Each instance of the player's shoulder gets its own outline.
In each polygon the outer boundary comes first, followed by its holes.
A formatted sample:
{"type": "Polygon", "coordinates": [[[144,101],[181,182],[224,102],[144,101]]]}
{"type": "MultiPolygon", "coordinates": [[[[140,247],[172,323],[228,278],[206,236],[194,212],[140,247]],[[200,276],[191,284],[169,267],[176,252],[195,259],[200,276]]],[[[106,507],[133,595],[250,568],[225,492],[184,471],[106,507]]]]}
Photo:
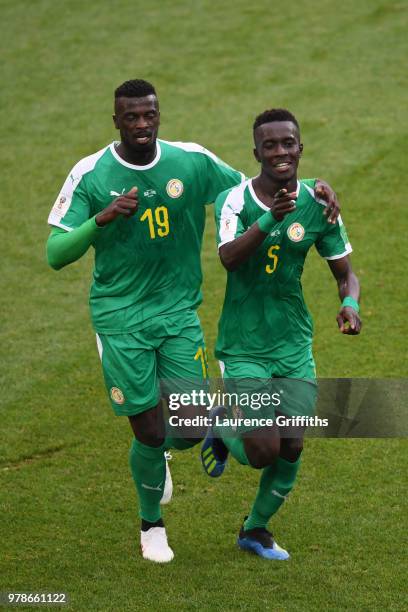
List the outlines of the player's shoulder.
{"type": "Polygon", "coordinates": [[[76,179],[78,179],[91,172],[95,170],[99,161],[108,153],[112,145],[111,144],[104,147],[98,151],[83,158],[78,161],[73,167],[70,174],[76,179]]]}
{"type": "Polygon", "coordinates": [[[205,154],[210,152],[206,148],[201,145],[197,143],[192,142],[176,141],[171,141],[160,139],[159,142],[164,145],[178,150],[184,151],[188,153],[203,153],[205,154]]]}
{"type": "Polygon", "coordinates": [[[314,188],[305,182],[301,180],[299,182],[299,194],[306,198],[309,202],[320,205],[325,207],[327,203],[322,199],[317,197],[315,193],[314,188]]]}
{"type": "Polygon", "coordinates": [[[207,156],[214,159],[214,160],[218,160],[217,156],[203,146],[197,143],[192,142],[174,141],[169,141],[161,139],[160,138],[159,142],[170,150],[173,149],[173,151],[192,155],[196,154],[201,155],[207,156]]]}
{"type": "Polygon", "coordinates": [[[227,206],[232,210],[236,212],[240,212],[245,204],[245,193],[249,183],[250,179],[246,179],[238,185],[231,187],[223,191],[218,195],[215,203],[216,207],[220,207],[227,206]]]}

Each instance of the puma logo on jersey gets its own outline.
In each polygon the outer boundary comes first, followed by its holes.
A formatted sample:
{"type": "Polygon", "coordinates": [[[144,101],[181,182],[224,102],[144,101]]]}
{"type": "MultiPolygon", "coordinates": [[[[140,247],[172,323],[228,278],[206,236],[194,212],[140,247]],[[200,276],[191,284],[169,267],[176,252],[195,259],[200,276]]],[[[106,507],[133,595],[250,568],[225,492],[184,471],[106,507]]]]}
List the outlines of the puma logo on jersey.
{"type": "Polygon", "coordinates": [[[122,195],[125,191],[125,188],[123,188],[121,193],[119,193],[113,190],[110,191],[110,196],[118,196],[122,195]]]}
{"type": "Polygon", "coordinates": [[[270,235],[270,236],[274,237],[275,236],[279,236],[280,234],[280,230],[275,230],[271,232],[270,235]]]}

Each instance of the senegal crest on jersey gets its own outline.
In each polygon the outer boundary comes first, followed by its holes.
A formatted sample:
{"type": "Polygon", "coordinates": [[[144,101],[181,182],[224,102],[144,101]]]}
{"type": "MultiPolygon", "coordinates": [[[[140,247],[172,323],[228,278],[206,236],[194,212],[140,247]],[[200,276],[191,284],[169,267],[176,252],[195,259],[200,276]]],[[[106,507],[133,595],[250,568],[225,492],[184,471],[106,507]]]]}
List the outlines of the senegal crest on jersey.
{"type": "Polygon", "coordinates": [[[287,231],[287,234],[290,240],[297,242],[301,241],[303,238],[305,233],[305,229],[304,228],[301,224],[296,222],[290,225],[287,231]]]}
{"type": "Polygon", "coordinates": [[[167,183],[166,190],[168,195],[173,198],[177,198],[181,196],[183,192],[184,188],[182,181],[178,179],[172,179],[167,183]]]}

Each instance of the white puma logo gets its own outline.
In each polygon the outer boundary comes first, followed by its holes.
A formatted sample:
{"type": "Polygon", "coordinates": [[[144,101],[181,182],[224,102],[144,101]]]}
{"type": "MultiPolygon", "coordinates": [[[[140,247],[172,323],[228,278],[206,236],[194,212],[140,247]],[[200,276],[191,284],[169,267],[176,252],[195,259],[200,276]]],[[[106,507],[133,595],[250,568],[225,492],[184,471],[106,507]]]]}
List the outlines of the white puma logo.
{"type": "Polygon", "coordinates": [[[148,485],[144,483],[143,482],[141,486],[146,489],[157,491],[161,491],[162,490],[161,487],[163,483],[162,482],[156,487],[155,487],[148,485]]]}
{"type": "Polygon", "coordinates": [[[123,188],[121,193],[119,193],[113,190],[110,191],[110,195],[113,196],[118,196],[122,195],[125,191],[125,188],[123,188]]]}
{"type": "Polygon", "coordinates": [[[287,499],[287,496],[281,494],[277,491],[276,490],[272,490],[271,493],[276,496],[285,500],[287,499]]]}

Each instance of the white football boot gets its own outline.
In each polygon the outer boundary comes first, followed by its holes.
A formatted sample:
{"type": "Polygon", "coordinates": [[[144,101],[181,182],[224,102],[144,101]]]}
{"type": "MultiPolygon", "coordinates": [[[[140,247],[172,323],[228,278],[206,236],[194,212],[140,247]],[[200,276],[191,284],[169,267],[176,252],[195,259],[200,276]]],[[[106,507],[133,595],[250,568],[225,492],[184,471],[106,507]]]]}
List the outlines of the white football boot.
{"type": "Polygon", "coordinates": [[[153,527],[146,531],[141,531],[141,549],[143,558],[152,561],[159,563],[164,563],[169,562],[174,558],[174,554],[171,548],[169,547],[167,539],[166,531],[164,527],[153,527]]]}
{"type": "Polygon", "coordinates": [[[165,483],[162,497],[160,501],[160,505],[166,505],[171,501],[173,490],[173,486],[172,479],[168,463],[168,461],[172,459],[171,453],[166,451],[164,454],[166,461],[166,472],[165,483]]]}

